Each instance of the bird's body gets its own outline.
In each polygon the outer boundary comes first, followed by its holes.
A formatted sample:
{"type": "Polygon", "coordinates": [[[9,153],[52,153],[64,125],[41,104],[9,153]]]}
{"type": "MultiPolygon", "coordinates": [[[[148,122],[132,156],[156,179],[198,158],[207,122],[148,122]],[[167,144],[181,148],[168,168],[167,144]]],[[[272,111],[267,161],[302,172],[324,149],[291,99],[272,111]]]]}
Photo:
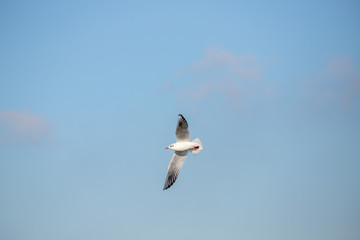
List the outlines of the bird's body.
{"type": "Polygon", "coordinates": [[[202,151],[203,147],[201,142],[199,138],[197,138],[190,142],[190,135],[188,129],[188,125],[186,119],[179,113],[178,119],[177,126],[176,130],[177,142],[172,144],[165,149],[171,149],[175,151],[175,152],[169,165],[165,183],[164,190],[168,189],[173,185],[177,178],[180,170],[185,162],[188,152],[189,151],[195,155],[202,151]]]}
{"type": "Polygon", "coordinates": [[[174,146],[172,147],[167,147],[170,149],[177,151],[182,151],[191,150],[199,148],[199,145],[197,143],[193,142],[177,142],[172,144],[169,146],[174,146]]]}

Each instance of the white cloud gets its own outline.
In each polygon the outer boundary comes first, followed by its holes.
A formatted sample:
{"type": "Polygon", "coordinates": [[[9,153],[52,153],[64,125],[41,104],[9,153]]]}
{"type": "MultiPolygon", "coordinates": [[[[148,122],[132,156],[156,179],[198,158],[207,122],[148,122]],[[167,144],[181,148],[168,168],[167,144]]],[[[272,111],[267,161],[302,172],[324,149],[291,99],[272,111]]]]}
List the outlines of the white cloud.
{"type": "Polygon", "coordinates": [[[192,104],[198,104],[202,101],[211,100],[215,98],[220,99],[220,104],[230,105],[233,109],[240,110],[249,105],[250,98],[256,98],[268,100],[272,98],[273,94],[271,89],[265,87],[264,82],[265,78],[262,75],[262,68],[257,57],[250,55],[237,55],[225,49],[212,47],[206,50],[202,58],[177,71],[176,78],[172,83],[179,82],[174,87],[181,101],[191,101],[192,104]]]}
{"type": "Polygon", "coordinates": [[[39,143],[51,130],[50,126],[43,117],[28,111],[14,111],[11,110],[7,111],[0,111],[0,142],[9,142],[18,141],[30,143],[39,143]]]}
{"type": "Polygon", "coordinates": [[[331,60],[326,63],[324,67],[320,70],[312,80],[311,91],[312,95],[316,102],[329,105],[340,104],[346,106],[352,105],[360,93],[360,74],[358,69],[352,59],[344,57],[339,57],[331,60]]]}

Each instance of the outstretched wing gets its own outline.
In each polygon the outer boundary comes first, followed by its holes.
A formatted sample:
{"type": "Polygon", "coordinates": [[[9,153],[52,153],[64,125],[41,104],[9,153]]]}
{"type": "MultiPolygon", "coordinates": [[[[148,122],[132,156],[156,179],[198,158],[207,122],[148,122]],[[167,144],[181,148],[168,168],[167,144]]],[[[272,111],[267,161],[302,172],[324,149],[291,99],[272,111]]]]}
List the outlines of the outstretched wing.
{"type": "Polygon", "coordinates": [[[187,156],[188,151],[187,150],[185,151],[175,151],[175,152],[170,163],[168,167],[168,170],[164,186],[163,190],[165,190],[169,188],[174,184],[185,161],[187,156]]]}
{"type": "Polygon", "coordinates": [[[177,142],[191,141],[190,140],[190,135],[188,129],[188,124],[185,118],[180,114],[178,115],[178,119],[176,131],[177,142]]]}

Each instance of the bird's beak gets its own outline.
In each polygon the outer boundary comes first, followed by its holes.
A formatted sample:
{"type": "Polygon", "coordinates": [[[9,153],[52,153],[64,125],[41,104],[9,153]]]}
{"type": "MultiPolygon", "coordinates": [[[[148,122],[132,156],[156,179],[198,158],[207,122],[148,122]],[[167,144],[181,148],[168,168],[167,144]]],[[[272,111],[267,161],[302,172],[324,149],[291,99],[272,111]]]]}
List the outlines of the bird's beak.
{"type": "Polygon", "coordinates": [[[167,146],[165,149],[169,149],[167,146]]]}

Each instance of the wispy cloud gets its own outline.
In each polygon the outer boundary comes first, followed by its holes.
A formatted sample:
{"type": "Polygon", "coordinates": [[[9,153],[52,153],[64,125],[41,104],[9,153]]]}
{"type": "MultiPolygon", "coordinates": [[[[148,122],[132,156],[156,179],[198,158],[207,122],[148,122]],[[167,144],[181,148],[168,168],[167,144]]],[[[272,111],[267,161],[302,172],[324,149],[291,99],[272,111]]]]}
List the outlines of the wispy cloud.
{"type": "Polygon", "coordinates": [[[359,70],[352,59],[344,57],[339,57],[331,60],[327,62],[323,68],[316,75],[313,79],[311,86],[312,86],[312,93],[317,101],[324,104],[340,104],[345,106],[349,106],[353,104],[356,98],[360,93],[360,75],[359,70]]]}
{"type": "Polygon", "coordinates": [[[263,98],[272,98],[273,94],[271,90],[264,87],[264,78],[262,74],[263,69],[258,58],[252,55],[237,55],[226,49],[212,47],[206,50],[203,57],[183,68],[178,70],[176,74],[177,82],[182,82],[176,86],[178,95],[181,101],[191,101],[196,104],[204,100],[210,100],[214,98],[220,99],[224,103],[230,105],[237,110],[243,109],[248,103],[249,98],[256,96],[263,98]]]}
{"type": "Polygon", "coordinates": [[[0,142],[12,142],[17,141],[35,144],[40,142],[51,130],[51,128],[49,124],[43,117],[28,111],[14,111],[10,110],[8,111],[0,111],[0,142]]]}
{"type": "Polygon", "coordinates": [[[339,81],[340,81],[343,86],[343,92],[337,93],[341,95],[340,96],[342,102],[346,104],[351,104],[355,96],[360,93],[360,76],[359,71],[354,62],[349,58],[336,58],[329,62],[327,66],[327,72],[339,81]]]}
{"type": "Polygon", "coordinates": [[[189,71],[197,71],[199,72],[217,70],[221,70],[228,75],[236,77],[245,78],[255,80],[261,79],[261,69],[259,65],[258,60],[255,56],[251,55],[244,55],[240,56],[233,53],[225,49],[212,47],[206,50],[204,56],[200,59],[191,64],[187,67],[179,71],[180,74],[185,73],[189,71]]]}

